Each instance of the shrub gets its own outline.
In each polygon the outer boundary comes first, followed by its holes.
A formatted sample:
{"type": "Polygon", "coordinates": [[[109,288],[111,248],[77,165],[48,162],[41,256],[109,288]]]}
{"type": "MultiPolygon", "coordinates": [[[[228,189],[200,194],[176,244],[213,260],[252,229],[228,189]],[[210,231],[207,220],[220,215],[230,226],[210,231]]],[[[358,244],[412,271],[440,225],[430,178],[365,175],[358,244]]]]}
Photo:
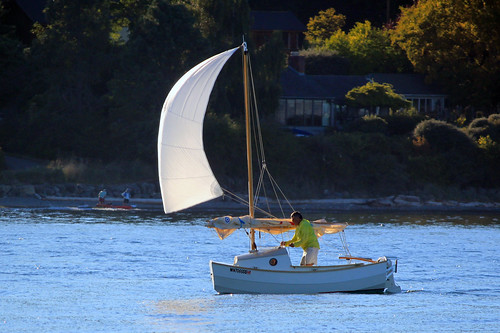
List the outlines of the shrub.
{"type": "Polygon", "coordinates": [[[387,133],[388,124],[386,120],[376,115],[367,115],[357,120],[348,125],[348,131],[354,132],[371,133],[387,133]]]}
{"type": "Polygon", "coordinates": [[[490,125],[491,132],[490,134],[492,139],[496,142],[500,144],[500,114],[492,114],[488,117],[488,121],[490,125]]]}
{"type": "Polygon", "coordinates": [[[487,118],[483,117],[474,119],[469,125],[467,129],[467,134],[477,141],[482,137],[486,137],[489,136],[493,141],[498,142],[500,141],[500,114],[492,114],[487,118]]]}
{"type": "Polygon", "coordinates": [[[469,125],[469,129],[474,128],[478,128],[489,127],[489,123],[487,118],[483,117],[479,118],[477,118],[472,121],[469,125]]]}
{"type": "Polygon", "coordinates": [[[410,115],[397,113],[393,114],[384,117],[387,123],[387,133],[390,135],[404,135],[412,132],[419,123],[424,120],[424,116],[420,115],[410,115]]]}
{"type": "Polygon", "coordinates": [[[500,186],[500,174],[498,171],[498,165],[500,165],[500,143],[493,141],[489,135],[485,137],[481,136],[478,140],[478,145],[481,150],[483,159],[482,167],[483,175],[483,182],[481,185],[485,187],[490,187],[492,188],[500,186]]]}
{"type": "Polygon", "coordinates": [[[488,121],[491,125],[496,126],[500,126],[500,114],[492,114],[488,117],[488,121]]]}
{"type": "Polygon", "coordinates": [[[414,131],[414,145],[420,153],[410,159],[411,172],[417,181],[431,182],[443,185],[450,185],[454,184],[461,187],[479,183],[481,177],[477,171],[481,166],[478,157],[479,150],[475,142],[463,131],[455,126],[445,122],[431,119],[422,122],[418,124],[414,131]]]}
{"type": "Polygon", "coordinates": [[[423,137],[428,144],[431,151],[438,152],[448,152],[451,150],[456,150],[466,154],[473,152],[477,149],[475,142],[463,131],[454,125],[438,120],[431,119],[420,122],[416,127],[413,134],[415,138],[423,137]]]}

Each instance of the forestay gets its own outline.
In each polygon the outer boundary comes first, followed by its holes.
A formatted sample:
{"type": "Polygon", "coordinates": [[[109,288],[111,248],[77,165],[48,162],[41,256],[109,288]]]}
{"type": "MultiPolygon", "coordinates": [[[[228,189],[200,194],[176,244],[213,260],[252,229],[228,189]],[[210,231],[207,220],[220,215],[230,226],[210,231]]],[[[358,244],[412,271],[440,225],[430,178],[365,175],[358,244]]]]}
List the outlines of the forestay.
{"type": "Polygon", "coordinates": [[[165,213],[175,212],[212,199],[221,196],[223,192],[213,174],[204,151],[203,142],[203,122],[210,95],[217,77],[225,63],[239,47],[221,53],[210,58],[197,65],[180,78],[168,94],[163,107],[161,115],[158,139],[158,160],[160,185],[165,213]]]}

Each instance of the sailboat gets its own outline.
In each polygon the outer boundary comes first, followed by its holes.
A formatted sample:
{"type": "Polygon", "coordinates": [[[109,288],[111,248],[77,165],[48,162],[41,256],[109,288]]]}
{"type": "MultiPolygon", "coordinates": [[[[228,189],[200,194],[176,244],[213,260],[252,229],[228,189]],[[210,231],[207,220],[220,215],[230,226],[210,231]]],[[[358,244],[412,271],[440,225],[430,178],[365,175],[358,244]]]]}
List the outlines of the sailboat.
{"type": "MultiPolygon", "coordinates": [[[[343,292],[378,292],[395,293],[401,290],[394,280],[394,274],[397,269],[397,260],[394,265],[389,257],[381,257],[375,260],[361,257],[353,257],[348,250],[344,235],[345,223],[331,223],[324,220],[313,221],[312,224],[317,235],[340,233],[346,254],[338,259],[347,261],[337,265],[321,266],[297,266],[292,264],[287,248],[279,246],[259,250],[255,241],[255,232],[261,232],[276,235],[289,231],[293,231],[295,227],[290,219],[277,217],[258,207],[256,203],[258,196],[254,192],[252,163],[251,127],[250,106],[251,102],[250,93],[249,54],[246,43],[242,45],[218,54],[198,64],[181,77],[169,92],[162,109],[158,139],[158,156],[159,178],[164,210],[166,214],[186,209],[190,207],[222,196],[226,192],[220,186],[211,169],[204,150],[203,139],[203,123],[211,91],[221,70],[230,57],[238,50],[242,50],[243,66],[243,84],[245,92],[245,114],[248,182],[248,216],[224,216],[211,219],[207,223],[207,227],[214,229],[222,240],[237,230],[244,229],[249,236],[250,248],[248,252],[235,257],[233,263],[223,263],[210,261],[211,276],[214,289],[220,294],[235,293],[266,294],[301,294],[343,292]],[[265,216],[256,218],[256,211],[265,216]]],[[[267,170],[265,160],[260,171],[267,170]]]]}

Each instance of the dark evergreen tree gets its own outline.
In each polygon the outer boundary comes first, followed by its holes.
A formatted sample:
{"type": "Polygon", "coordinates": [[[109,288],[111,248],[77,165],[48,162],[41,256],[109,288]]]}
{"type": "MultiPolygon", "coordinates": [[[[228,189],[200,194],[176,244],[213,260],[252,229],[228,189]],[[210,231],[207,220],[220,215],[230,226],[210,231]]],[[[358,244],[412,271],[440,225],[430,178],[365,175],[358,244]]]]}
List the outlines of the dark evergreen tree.
{"type": "Polygon", "coordinates": [[[19,144],[25,145],[26,150],[37,156],[52,158],[70,155],[87,157],[104,152],[102,143],[107,141],[106,128],[107,116],[102,97],[106,92],[106,83],[110,76],[113,63],[112,50],[110,42],[110,14],[108,1],[94,0],[82,3],[66,0],[56,0],[48,3],[45,13],[48,21],[47,26],[35,25],[35,33],[36,37],[30,50],[30,60],[33,67],[31,80],[33,90],[29,92],[34,96],[30,99],[24,115],[26,127],[18,134],[19,144]]]}
{"type": "Polygon", "coordinates": [[[137,158],[152,162],[156,160],[156,141],[161,110],[164,101],[169,91],[178,79],[191,67],[206,57],[208,45],[205,40],[194,26],[195,21],[193,15],[182,5],[173,5],[168,1],[159,0],[145,3],[135,11],[136,17],[130,17],[127,40],[120,49],[120,57],[119,66],[109,84],[110,90],[109,98],[110,108],[110,132],[111,142],[114,147],[123,147],[117,151],[117,158],[137,158]]]}

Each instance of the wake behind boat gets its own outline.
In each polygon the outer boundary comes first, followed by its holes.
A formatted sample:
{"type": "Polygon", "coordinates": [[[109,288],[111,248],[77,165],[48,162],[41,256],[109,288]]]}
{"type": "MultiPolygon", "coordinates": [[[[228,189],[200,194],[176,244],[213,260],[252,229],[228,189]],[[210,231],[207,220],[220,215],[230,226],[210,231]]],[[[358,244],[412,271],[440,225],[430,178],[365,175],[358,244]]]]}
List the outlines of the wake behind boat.
{"type": "MultiPolygon", "coordinates": [[[[235,257],[233,265],[209,261],[214,289],[220,293],[283,293],[287,294],[339,292],[400,292],[401,288],[394,283],[395,267],[390,259],[383,256],[376,260],[351,256],[346,242],[342,241],[346,253],[341,259],[347,260],[346,264],[325,266],[292,266],[288,251],[281,247],[259,250],[255,242],[255,231],[277,235],[296,228],[287,218],[278,218],[256,205],[264,176],[268,176],[275,193],[282,193],[267,169],[263,150],[260,151],[260,174],[257,186],[258,191],[254,194],[251,125],[256,124],[257,140],[261,140],[256,104],[252,113],[250,90],[249,53],[245,43],[239,47],[223,52],[204,61],[193,68],[180,78],[168,94],[163,107],[160,122],[158,146],[159,174],[163,205],[165,213],[172,213],[218,197],[224,194],[235,197],[230,191],[223,190],[217,181],[209,165],[203,146],[203,122],[211,91],[221,70],[229,58],[238,50],[243,50],[243,84],[245,92],[245,114],[248,184],[248,215],[239,217],[225,216],[210,220],[207,226],[216,230],[220,238],[224,239],[236,230],[249,230],[250,252],[235,257]],[[264,217],[255,217],[256,211],[264,217]]],[[[311,222],[317,236],[338,233],[345,239],[344,230],[348,224],[332,223],[322,220],[311,222]]],[[[258,148],[263,149],[263,144],[257,144],[258,148]]]]}

